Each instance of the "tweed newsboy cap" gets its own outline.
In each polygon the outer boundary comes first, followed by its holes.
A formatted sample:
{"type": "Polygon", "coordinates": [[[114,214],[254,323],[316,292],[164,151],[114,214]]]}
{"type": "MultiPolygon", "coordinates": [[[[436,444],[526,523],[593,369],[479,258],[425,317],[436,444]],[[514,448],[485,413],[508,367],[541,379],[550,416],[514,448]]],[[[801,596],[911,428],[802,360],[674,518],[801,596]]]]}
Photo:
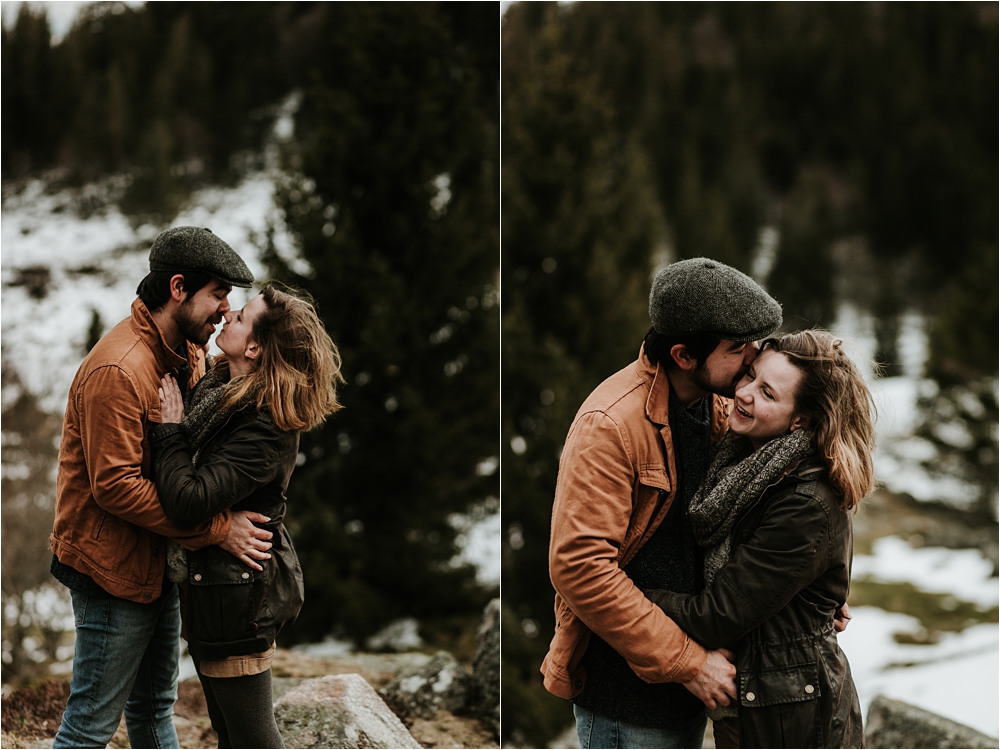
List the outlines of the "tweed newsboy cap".
{"type": "Polygon", "coordinates": [[[149,263],[150,271],[168,271],[185,268],[204,272],[223,282],[235,287],[249,288],[254,280],[252,274],[244,262],[229,245],[206,228],[184,226],[170,229],[160,234],[155,240],[150,250],[149,263]]]}
{"type": "Polygon", "coordinates": [[[772,334],[782,323],[782,310],[778,302],[771,297],[750,277],[735,269],[712,259],[696,258],[673,263],[656,274],[650,291],[649,311],[653,326],[657,332],[667,335],[685,335],[708,333],[722,339],[743,343],[759,340],[772,334]]]}

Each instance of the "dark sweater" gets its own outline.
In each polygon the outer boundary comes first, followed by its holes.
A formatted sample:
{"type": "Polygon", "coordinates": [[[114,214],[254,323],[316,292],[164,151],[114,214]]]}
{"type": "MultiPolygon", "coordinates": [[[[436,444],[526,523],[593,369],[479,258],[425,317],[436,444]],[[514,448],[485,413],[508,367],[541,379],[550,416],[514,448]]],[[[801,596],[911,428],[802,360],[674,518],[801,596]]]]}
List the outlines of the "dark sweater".
{"type": "MultiPolygon", "coordinates": [[[[671,389],[669,419],[677,465],[677,493],[668,514],[650,539],[624,568],[625,573],[641,588],[661,588],[683,593],[696,594],[703,590],[702,551],[695,541],[687,513],[688,503],[705,475],[709,460],[710,399],[706,398],[690,410],[685,408],[671,389]]],[[[585,689],[575,700],[577,704],[601,716],[639,726],[670,728],[688,723],[704,711],[704,704],[679,683],[646,683],[635,674],[621,655],[596,634],[592,634],[582,663],[588,673],[585,689]]]]}

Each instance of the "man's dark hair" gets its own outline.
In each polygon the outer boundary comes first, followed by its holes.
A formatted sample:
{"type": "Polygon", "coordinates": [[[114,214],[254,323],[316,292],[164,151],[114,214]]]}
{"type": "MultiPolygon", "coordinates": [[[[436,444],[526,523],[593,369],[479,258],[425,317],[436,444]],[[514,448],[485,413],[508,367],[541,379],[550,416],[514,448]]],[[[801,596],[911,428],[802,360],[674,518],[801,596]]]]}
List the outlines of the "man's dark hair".
{"type": "Polygon", "coordinates": [[[177,274],[184,275],[183,288],[188,294],[189,299],[212,280],[212,276],[204,272],[191,269],[177,269],[166,271],[152,271],[146,275],[138,285],[136,292],[150,312],[160,309],[171,298],[170,287],[170,279],[177,274]]]}
{"type": "Polygon", "coordinates": [[[703,366],[706,360],[717,347],[721,339],[711,334],[667,335],[658,332],[651,326],[644,339],[645,354],[654,365],[659,363],[668,368],[676,368],[677,366],[670,353],[671,349],[678,344],[684,345],[689,355],[697,361],[698,368],[703,366]]]}

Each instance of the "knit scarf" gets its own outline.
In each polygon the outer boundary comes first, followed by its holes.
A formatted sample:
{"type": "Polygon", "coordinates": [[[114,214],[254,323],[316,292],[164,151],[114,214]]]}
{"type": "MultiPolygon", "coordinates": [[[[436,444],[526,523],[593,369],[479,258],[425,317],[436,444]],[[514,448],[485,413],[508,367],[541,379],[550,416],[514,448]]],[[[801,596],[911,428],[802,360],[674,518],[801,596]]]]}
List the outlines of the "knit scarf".
{"type": "Polygon", "coordinates": [[[731,549],[731,536],[734,526],[745,510],[755,502],[768,487],[794,468],[800,461],[814,451],[812,429],[798,429],[786,435],[773,439],[754,452],[749,440],[729,431],[719,444],[702,484],[691,500],[688,511],[696,540],[706,551],[704,562],[704,575],[706,586],[711,585],[717,572],[729,560],[731,549]]]}
{"type": "Polygon", "coordinates": [[[223,411],[219,408],[224,396],[225,387],[228,383],[228,368],[224,366],[212,368],[185,397],[185,415],[181,423],[181,427],[188,439],[189,444],[194,450],[192,462],[205,441],[215,429],[222,425],[234,410],[231,408],[223,411]]]}

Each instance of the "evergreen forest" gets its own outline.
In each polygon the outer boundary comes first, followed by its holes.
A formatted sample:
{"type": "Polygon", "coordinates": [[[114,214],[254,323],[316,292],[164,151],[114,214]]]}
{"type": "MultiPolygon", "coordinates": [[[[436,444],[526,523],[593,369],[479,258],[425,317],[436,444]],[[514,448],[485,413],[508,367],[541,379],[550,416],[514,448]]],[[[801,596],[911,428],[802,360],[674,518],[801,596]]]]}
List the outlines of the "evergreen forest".
{"type": "Polygon", "coordinates": [[[996,525],[998,306],[997,4],[988,3],[522,3],[509,5],[501,22],[503,450],[504,741],[520,747],[544,746],[573,721],[569,703],[545,693],[538,670],[554,629],[553,590],[546,574],[549,524],[560,449],[577,408],[596,384],[634,360],[649,323],[646,304],[653,271],[676,259],[711,256],[755,276],[783,306],[786,330],[833,325],[840,303],[848,302],[872,317],[878,362],[887,377],[901,373],[900,333],[905,313],[917,311],[927,322],[930,353],[924,376],[937,385],[921,402],[924,435],[940,449],[941,461],[977,487],[972,506],[986,528],[996,525]],[[957,445],[938,427],[956,419],[969,437],[957,445]]]}

